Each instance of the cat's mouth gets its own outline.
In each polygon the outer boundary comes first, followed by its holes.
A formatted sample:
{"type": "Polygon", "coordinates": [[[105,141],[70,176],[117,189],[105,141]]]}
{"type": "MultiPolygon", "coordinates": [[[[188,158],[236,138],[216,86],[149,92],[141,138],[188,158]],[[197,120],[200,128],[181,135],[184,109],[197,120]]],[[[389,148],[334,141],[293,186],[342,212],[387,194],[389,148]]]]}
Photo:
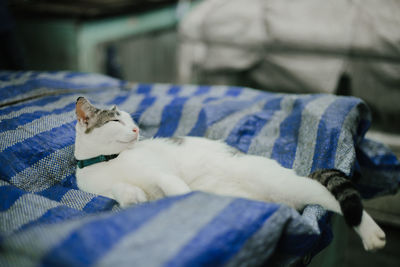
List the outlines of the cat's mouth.
{"type": "Polygon", "coordinates": [[[136,135],[135,137],[130,140],[126,141],[117,140],[116,142],[124,144],[130,144],[136,141],[138,138],[136,135]]]}

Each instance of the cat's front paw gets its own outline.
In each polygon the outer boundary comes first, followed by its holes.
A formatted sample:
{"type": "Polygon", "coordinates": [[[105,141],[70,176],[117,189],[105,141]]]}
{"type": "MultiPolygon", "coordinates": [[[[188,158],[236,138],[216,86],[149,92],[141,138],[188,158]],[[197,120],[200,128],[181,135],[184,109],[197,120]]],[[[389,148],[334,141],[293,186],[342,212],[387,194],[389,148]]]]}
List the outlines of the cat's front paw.
{"type": "Polygon", "coordinates": [[[136,204],[148,201],[147,197],[144,191],[138,187],[126,184],[120,183],[115,185],[114,185],[112,189],[112,193],[115,199],[120,205],[121,207],[125,207],[134,204],[136,204]]]}

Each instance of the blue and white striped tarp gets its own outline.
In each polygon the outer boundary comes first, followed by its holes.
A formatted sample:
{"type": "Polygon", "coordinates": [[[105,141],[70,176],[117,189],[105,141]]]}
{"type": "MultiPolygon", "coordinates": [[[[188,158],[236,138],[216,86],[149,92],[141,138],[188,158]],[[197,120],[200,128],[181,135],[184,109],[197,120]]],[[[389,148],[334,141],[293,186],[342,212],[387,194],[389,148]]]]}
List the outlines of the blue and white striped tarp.
{"type": "Polygon", "coordinates": [[[114,200],[80,191],[76,186],[74,152],[75,102],[78,96],[85,96],[96,105],[108,107],[114,104],[127,111],[138,121],[145,137],[155,136],[192,135],[224,140],[241,151],[273,158],[285,167],[294,168],[299,174],[306,175],[319,168],[337,168],[347,173],[359,172],[365,175],[356,181],[365,196],[370,197],[396,190],[400,180],[400,163],[383,145],[362,139],[369,126],[369,112],[365,104],[356,98],[327,95],[292,95],[267,93],[245,88],[218,86],[186,86],[133,84],[99,75],[67,72],[0,72],[0,266],[85,266],[89,265],[108,266],[236,266],[244,263],[250,266],[266,264],[283,265],[315,254],[330,243],[331,237],[329,217],[319,206],[308,206],[301,214],[286,206],[196,192],[135,206],[121,210],[114,200]]]}

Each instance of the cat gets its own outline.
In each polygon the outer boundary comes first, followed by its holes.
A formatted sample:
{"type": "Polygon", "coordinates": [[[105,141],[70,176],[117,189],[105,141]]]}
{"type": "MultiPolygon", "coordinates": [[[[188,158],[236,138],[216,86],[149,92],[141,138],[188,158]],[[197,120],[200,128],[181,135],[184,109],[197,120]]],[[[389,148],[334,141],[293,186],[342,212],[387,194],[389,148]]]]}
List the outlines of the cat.
{"type": "Polygon", "coordinates": [[[315,171],[308,177],[298,176],[293,170],[282,167],[276,161],[264,157],[245,154],[222,142],[200,137],[180,137],[139,140],[140,130],[128,113],[120,110],[115,106],[110,109],[101,109],[94,107],[85,97],[78,97],[76,104],[77,121],[76,125],[75,154],[78,164],[76,171],[77,185],[81,190],[115,199],[122,207],[137,203],[159,199],[163,197],[188,193],[195,190],[208,192],[221,195],[234,196],[269,202],[283,203],[300,211],[308,204],[318,204],[327,210],[343,215],[347,224],[355,229],[361,238],[365,249],[371,251],[383,248],[385,244],[385,234],[363,208],[360,196],[344,173],[335,169],[315,171]]]}

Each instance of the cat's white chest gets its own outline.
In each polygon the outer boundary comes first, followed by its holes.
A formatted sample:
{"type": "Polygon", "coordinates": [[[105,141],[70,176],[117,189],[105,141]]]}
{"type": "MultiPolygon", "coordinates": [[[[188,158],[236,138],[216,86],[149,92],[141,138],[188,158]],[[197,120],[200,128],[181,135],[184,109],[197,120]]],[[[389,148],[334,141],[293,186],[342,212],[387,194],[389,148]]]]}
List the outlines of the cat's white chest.
{"type": "Polygon", "coordinates": [[[157,185],[158,183],[157,179],[162,177],[165,172],[168,168],[167,165],[170,165],[167,160],[161,163],[156,159],[160,157],[160,152],[150,148],[147,146],[137,145],[135,149],[122,151],[118,157],[107,162],[98,163],[81,169],[77,169],[76,175],[78,187],[82,190],[92,193],[102,195],[107,197],[114,198],[112,194],[112,189],[115,184],[122,183],[138,187],[145,191],[149,199],[156,199],[163,197],[157,185]]]}
{"type": "Polygon", "coordinates": [[[110,174],[107,169],[102,166],[101,167],[99,163],[98,166],[92,166],[86,167],[82,169],[77,169],[76,173],[77,183],[78,186],[81,190],[95,194],[97,194],[112,198],[111,189],[112,185],[115,183],[115,179],[112,177],[117,177],[110,174]]]}

